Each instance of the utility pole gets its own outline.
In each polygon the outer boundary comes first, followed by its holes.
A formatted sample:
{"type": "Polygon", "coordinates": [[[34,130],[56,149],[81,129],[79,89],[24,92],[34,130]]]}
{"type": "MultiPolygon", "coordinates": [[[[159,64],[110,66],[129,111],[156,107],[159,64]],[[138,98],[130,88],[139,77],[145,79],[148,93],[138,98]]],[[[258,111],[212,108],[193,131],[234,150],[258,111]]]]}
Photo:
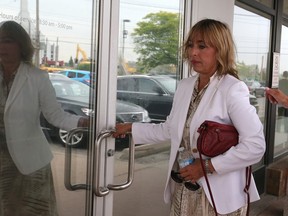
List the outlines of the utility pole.
{"type": "Polygon", "coordinates": [[[124,51],[125,49],[125,39],[127,38],[128,32],[125,28],[125,24],[126,22],[130,22],[130,20],[126,19],[124,19],[123,22],[123,28],[122,32],[123,30],[122,35],[123,33],[122,38],[123,39],[122,46],[123,46],[122,49],[122,54],[123,64],[125,61],[124,57],[125,53],[124,51]]]}
{"type": "Polygon", "coordinates": [[[36,43],[35,62],[35,66],[38,67],[40,66],[40,39],[39,22],[39,0],[36,0],[36,43]]]}

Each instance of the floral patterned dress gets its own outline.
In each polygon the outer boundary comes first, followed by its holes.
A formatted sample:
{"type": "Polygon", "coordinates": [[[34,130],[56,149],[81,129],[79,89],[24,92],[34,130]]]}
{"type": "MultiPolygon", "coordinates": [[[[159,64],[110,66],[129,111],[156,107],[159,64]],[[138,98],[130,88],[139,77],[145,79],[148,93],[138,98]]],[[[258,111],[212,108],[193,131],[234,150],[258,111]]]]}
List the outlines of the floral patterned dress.
{"type": "Polygon", "coordinates": [[[0,72],[0,216],[58,216],[56,205],[55,191],[54,191],[52,171],[50,165],[47,166],[29,175],[24,175],[19,172],[14,163],[9,153],[6,141],[4,119],[4,111],[7,98],[12,85],[13,79],[8,85],[3,82],[1,69],[0,72]]]}

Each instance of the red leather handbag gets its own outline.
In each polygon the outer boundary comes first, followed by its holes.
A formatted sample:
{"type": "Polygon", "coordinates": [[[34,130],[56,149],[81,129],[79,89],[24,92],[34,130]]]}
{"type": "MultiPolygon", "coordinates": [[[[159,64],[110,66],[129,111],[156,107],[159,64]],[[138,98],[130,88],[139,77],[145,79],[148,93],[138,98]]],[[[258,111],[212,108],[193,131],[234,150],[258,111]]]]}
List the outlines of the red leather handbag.
{"type": "MultiPolygon", "coordinates": [[[[233,146],[237,145],[239,141],[239,135],[236,129],[233,125],[222,124],[217,122],[205,120],[200,126],[197,130],[200,134],[197,140],[197,148],[198,150],[202,168],[207,185],[213,206],[216,216],[218,215],[211,188],[208,179],[206,172],[205,166],[203,161],[202,156],[203,155],[210,157],[214,157],[224,153],[228,150],[233,146]]],[[[249,215],[249,202],[250,204],[249,190],[252,170],[251,166],[246,167],[246,184],[243,191],[247,194],[247,216],[249,215]]]]}
{"type": "Polygon", "coordinates": [[[238,133],[236,129],[233,125],[222,124],[217,122],[205,120],[200,126],[197,131],[197,132],[201,133],[197,141],[197,147],[199,152],[204,155],[210,157],[214,157],[225,152],[233,146],[237,145],[238,143],[238,133]]]}

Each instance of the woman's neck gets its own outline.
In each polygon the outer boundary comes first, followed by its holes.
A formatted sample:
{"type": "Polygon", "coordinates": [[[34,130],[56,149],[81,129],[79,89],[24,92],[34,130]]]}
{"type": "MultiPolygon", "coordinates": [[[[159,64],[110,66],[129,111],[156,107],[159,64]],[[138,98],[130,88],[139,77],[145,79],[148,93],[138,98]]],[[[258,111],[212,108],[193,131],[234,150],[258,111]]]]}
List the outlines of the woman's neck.
{"type": "Polygon", "coordinates": [[[207,74],[209,73],[203,74],[199,74],[198,90],[200,91],[210,82],[210,78],[216,73],[216,71],[212,73],[207,74]]]}
{"type": "Polygon", "coordinates": [[[199,77],[198,87],[198,91],[200,91],[209,83],[210,79],[210,77],[204,77],[206,78],[202,77],[199,77]]]}

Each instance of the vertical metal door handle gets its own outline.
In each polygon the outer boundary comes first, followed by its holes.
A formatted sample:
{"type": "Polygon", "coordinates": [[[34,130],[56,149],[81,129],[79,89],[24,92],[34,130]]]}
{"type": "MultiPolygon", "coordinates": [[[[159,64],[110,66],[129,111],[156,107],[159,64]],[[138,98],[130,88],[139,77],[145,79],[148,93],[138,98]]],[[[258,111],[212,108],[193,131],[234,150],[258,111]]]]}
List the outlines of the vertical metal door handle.
{"type": "Polygon", "coordinates": [[[129,155],[128,170],[128,174],[127,181],[122,184],[112,185],[114,184],[108,184],[107,187],[100,187],[100,175],[101,161],[100,154],[101,150],[102,140],[109,137],[113,134],[113,130],[106,130],[101,132],[100,133],[96,139],[95,151],[94,155],[96,159],[97,163],[94,170],[95,170],[93,182],[93,190],[96,196],[102,197],[107,195],[108,193],[109,195],[110,190],[122,190],[127,188],[132,184],[134,172],[134,161],[135,147],[133,143],[132,145],[131,138],[130,136],[129,148],[129,155]]]}
{"type": "Polygon", "coordinates": [[[134,178],[134,174],[135,158],[135,145],[131,142],[132,138],[131,133],[127,134],[128,136],[129,134],[129,153],[128,168],[128,172],[127,181],[125,183],[119,184],[113,185],[115,184],[108,184],[107,188],[108,187],[111,190],[123,190],[129,187],[132,183],[134,178]]]}
{"type": "Polygon", "coordinates": [[[88,128],[76,128],[70,131],[69,131],[65,147],[65,154],[64,179],[64,184],[67,190],[73,191],[83,189],[85,190],[88,189],[88,185],[86,184],[78,184],[72,185],[71,182],[71,158],[72,160],[71,152],[73,144],[69,144],[69,143],[72,137],[75,133],[84,132],[88,131],[88,128]]]}

